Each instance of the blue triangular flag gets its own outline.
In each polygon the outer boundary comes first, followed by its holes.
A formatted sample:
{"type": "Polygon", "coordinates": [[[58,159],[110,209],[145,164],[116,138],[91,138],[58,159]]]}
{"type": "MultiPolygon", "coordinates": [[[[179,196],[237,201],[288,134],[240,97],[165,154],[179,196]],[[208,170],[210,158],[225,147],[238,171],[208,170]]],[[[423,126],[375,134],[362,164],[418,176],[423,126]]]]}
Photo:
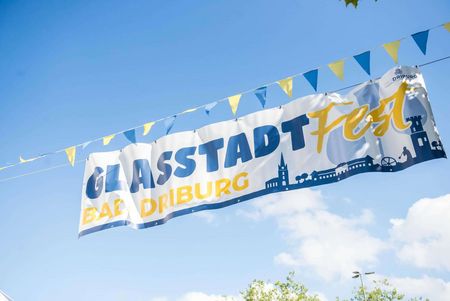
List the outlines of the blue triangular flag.
{"type": "Polygon", "coordinates": [[[210,111],[218,104],[217,100],[216,102],[214,102],[207,104],[204,108],[207,115],[209,115],[210,111]]]}
{"type": "Polygon", "coordinates": [[[310,84],[314,89],[316,91],[317,91],[318,75],[318,69],[314,69],[314,70],[309,71],[303,74],[303,75],[305,78],[310,84]]]}
{"type": "Polygon", "coordinates": [[[131,130],[130,130],[123,132],[123,133],[126,138],[127,139],[132,143],[136,143],[136,139],[135,130],[133,129],[131,130]]]}
{"type": "Polygon", "coordinates": [[[418,32],[414,34],[412,34],[412,37],[424,55],[426,54],[427,44],[429,30],[425,30],[427,31],[418,32]]]}
{"type": "Polygon", "coordinates": [[[255,90],[254,93],[260,102],[263,108],[265,107],[266,101],[267,87],[263,86],[265,87],[261,87],[255,90]]]}
{"type": "Polygon", "coordinates": [[[169,133],[173,126],[176,118],[176,115],[173,116],[168,118],[167,117],[164,121],[164,125],[166,129],[166,136],[169,133]]]}
{"type": "Polygon", "coordinates": [[[365,71],[369,76],[370,74],[370,51],[367,51],[360,54],[353,56],[354,58],[358,63],[365,71]]]}

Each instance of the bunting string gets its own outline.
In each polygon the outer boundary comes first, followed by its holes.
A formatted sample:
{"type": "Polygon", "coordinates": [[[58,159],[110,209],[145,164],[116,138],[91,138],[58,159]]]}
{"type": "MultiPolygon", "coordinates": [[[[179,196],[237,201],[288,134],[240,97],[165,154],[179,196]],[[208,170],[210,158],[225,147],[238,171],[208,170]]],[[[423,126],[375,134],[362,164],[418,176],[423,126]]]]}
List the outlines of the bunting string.
{"type": "MultiPolygon", "coordinates": [[[[19,155],[19,162],[7,164],[4,166],[0,166],[0,171],[60,153],[65,153],[70,165],[74,166],[76,154],[77,148],[85,148],[90,144],[98,141],[102,141],[103,145],[107,145],[118,135],[123,135],[126,139],[132,143],[137,143],[137,130],[142,129],[141,137],[149,134],[152,128],[156,123],[163,122],[166,130],[165,133],[168,134],[174,126],[177,117],[202,109],[208,115],[220,103],[227,101],[233,114],[236,115],[242,95],[253,93],[264,108],[266,103],[267,88],[276,84],[290,97],[292,97],[293,91],[293,80],[301,75],[305,78],[315,91],[317,91],[318,79],[318,73],[321,67],[317,67],[305,72],[295,74],[280,80],[275,81],[228,97],[223,98],[213,102],[185,110],[180,113],[149,122],[139,126],[101,137],[52,152],[26,159],[19,155]]],[[[412,34],[391,42],[381,45],[397,65],[398,61],[398,52],[402,41],[408,38],[412,38],[422,53],[426,55],[429,32],[437,28],[442,27],[450,33],[450,22],[432,27],[432,28],[412,34]]],[[[376,49],[373,48],[357,55],[340,59],[326,65],[339,79],[344,80],[344,66],[346,61],[353,58],[370,77],[370,52],[376,49]]],[[[445,57],[425,64],[429,64],[450,58],[445,57]]],[[[340,90],[349,88],[347,87],[340,90]]]]}
{"type": "MultiPolygon", "coordinates": [[[[84,159],[80,159],[75,161],[75,157],[72,165],[72,160],[68,163],[64,163],[50,167],[41,169],[34,171],[14,176],[2,179],[0,179],[0,183],[9,181],[15,179],[31,175],[42,173],[48,171],[54,170],[59,168],[66,167],[70,165],[74,166],[76,164],[81,163],[85,161],[84,159]]],[[[415,66],[417,67],[421,67],[433,64],[442,61],[449,59],[450,59],[450,55],[448,56],[437,59],[418,65],[415,66]]],[[[332,91],[328,92],[330,93],[334,93],[346,90],[360,85],[368,81],[364,81],[332,91]]],[[[376,78],[368,80],[371,81],[379,79],[381,77],[376,78]]],[[[100,140],[102,138],[100,138],[96,140],[100,140]]]]}

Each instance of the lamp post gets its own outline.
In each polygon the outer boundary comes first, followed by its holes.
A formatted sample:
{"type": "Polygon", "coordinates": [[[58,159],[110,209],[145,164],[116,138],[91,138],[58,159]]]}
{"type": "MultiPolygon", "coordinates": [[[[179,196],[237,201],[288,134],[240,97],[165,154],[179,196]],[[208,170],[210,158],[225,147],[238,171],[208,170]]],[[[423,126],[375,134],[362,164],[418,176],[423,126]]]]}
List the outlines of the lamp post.
{"type": "Polygon", "coordinates": [[[361,273],[358,271],[354,271],[353,274],[355,274],[351,277],[355,279],[358,278],[360,278],[361,284],[363,295],[364,301],[366,301],[365,290],[363,280],[363,275],[370,275],[375,273],[373,272],[369,272],[361,273]]]}

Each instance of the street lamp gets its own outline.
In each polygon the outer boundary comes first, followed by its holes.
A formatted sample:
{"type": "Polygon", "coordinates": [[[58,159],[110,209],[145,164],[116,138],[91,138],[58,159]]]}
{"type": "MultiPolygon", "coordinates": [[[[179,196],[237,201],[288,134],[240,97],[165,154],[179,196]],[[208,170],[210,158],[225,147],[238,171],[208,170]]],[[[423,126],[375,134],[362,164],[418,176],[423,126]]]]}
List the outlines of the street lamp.
{"type": "Polygon", "coordinates": [[[366,301],[365,290],[363,280],[363,275],[371,275],[375,273],[376,272],[369,272],[361,273],[358,271],[354,271],[353,274],[352,278],[357,279],[355,278],[360,278],[364,301],[366,301]]]}

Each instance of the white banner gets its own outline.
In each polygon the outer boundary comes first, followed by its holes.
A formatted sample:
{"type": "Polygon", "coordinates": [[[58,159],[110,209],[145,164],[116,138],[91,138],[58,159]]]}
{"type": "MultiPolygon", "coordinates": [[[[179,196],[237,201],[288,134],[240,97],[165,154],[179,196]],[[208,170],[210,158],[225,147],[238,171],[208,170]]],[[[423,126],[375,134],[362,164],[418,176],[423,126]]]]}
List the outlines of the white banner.
{"type": "Polygon", "coordinates": [[[152,143],[131,144],[118,151],[91,154],[86,161],[83,185],[79,232],[80,236],[112,227],[126,225],[139,229],[163,224],[171,218],[202,210],[221,208],[267,194],[337,182],[356,174],[367,172],[394,172],[426,160],[446,157],[436,129],[423,78],[418,69],[410,67],[398,67],[389,71],[379,80],[362,84],[345,96],[334,93],[312,95],[300,98],[280,107],[261,111],[233,120],[211,124],[195,131],[180,132],[163,137],[152,143]]]}

